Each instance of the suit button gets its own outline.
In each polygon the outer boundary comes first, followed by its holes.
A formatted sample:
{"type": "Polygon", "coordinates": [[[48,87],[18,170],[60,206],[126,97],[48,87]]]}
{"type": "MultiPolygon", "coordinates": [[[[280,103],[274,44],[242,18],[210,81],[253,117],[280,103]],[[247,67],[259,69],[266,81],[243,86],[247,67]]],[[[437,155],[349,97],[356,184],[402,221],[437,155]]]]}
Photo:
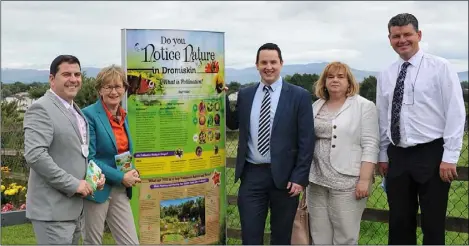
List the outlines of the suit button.
{"type": "Polygon", "coordinates": [[[335,145],[332,145],[332,148],[335,148],[335,145]]]}
{"type": "Polygon", "coordinates": [[[336,125],[334,125],[333,128],[336,129],[336,125]]]}
{"type": "Polygon", "coordinates": [[[333,138],[337,138],[336,134],[335,136],[334,134],[333,138]]]}

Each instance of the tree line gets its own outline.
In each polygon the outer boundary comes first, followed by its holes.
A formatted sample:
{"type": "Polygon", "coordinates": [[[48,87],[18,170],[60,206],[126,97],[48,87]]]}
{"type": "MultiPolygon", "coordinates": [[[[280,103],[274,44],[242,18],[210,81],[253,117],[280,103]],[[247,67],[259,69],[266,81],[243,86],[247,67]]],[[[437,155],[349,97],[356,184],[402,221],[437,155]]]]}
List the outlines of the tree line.
{"type": "MultiPolygon", "coordinates": [[[[286,75],[283,79],[287,82],[301,87],[307,90],[311,93],[313,102],[318,99],[314,94],[314,84],[319,78],[319,74],[306,74],[308,73],[300,74],[297,73],[293,75],[286,75]]],[[[376,103],[376,98],[377,78],[374,76],[370,76],[364,78],[360,85],[360,89],[359,94],[365,98],[376,103]]],[[[258,82],[253,82],[245,84],[241,84],[237,82],[233,81],[227,85],[229,89],[227,94],[230,94],[239,91],[239,89],[244,88],[257,83],[258,82]]],[[[469,81],[462,81],[461,84],[463,91],[464,99],[466,103],[466,110],[467,112],[468,93],[469,85],[469,81]]]]}
{"type": "MultiPolygon", "coordinates": [[[[12,96],[18,93],[23,92],[27,92],[30,99],[37,99],[44,95],[45,93],[50,87],[48,82],[35,82],[27,84],[20,82],[16,82],[9,84],[1,83],[2,93],[2,97],[3,99],[9,96],[12,96]]],[[[95,102],[98,98],[98,94],[95,88],[95,77],[89,77],[83,72],[82,79],[82,87],[74,100],[77,105],[83,108],[95,102]]]]}
{"type": "MultiPolygon", "coordinates": [[[[1,89],[2,97],[3,98],[14,95],[21,92],[28,92],[29,97],[32,99],[39,99],[49,88],[49,83],[34,82],[29,84],[18,82],[7,84],[0,82],[2,90],[1,89]]],[[[97,101],[98,95],[94,87],[95,85],[95,77],[87,77],[86,73],[83,73],[82,83],[82,87],[74,101],[81,107],[85,107],[97,101]]],[[[284,77],[284,81],[288,82],[301,87],[307,90],[311,93],[313,101],[317,99],[314,94],[314,82],[319,79],[319,74],[306,74],[308,73],[300,74],[296,73],[293,75],[287,75],[284,77]]],[[[377,80],[375,76],[370,76],[363,79],[363,80],[360,84],[360,95],[376,103],[376,88],[377,80]]],[[[244,84],[234,81],[232,81],[226,85],[229,87],[228,94],[236,92],[240,89],[258,83],[254,82],[244,84]]],[[[464,94],[464,99],[467,105],[468,97],[468,91],[469,85],[468,81],[463,81],[461,84],[464,94]]]]}
{"type": "MultiPolygon", "coordinates": [[[[49,87],[49,83],[36,82],[27,84],[27,83],[18,82],[7,84],[0,82],[1,88],[2,98],[14,95],[21,92],[27,92],[30,99],[37,99],[44,95],[44,94],[49,87]]],[[[2,133],[9,133],[19,132],[13,129],[22,130],[22,120],[23,112],[18,112],[18,104],[14,101],[8,103],[2,99],[1,103],[1,119],[2,133]]],[[[86,76],[86,72],[82,74],[82,87],[74,101],[82,108],[94,103],[98,98],[98,94],[95,89],[95,78],[86,76]]],[[[313,83],[319,79],[319,74],[297,74],[290,75],[286,75],[283,80],[301,87],[307,90],[311,93],[313,102],[317,99],[314,95],[313,83]]],[[[375,76],[370,76],[363,79],[360,85],[360,95],[376,103],[376,88],[377,80],[375,76]]],[[[10,136],[2,134],[2,146],[8,145],[11,146],[22,145],[20,135],[15,134],[10,136]]],[[[254,82],[244,84],[234,81],[227,84],[229,89],[228,94],[236,92],[242,88],[258,83],[254,82]]],[[[469,85],[468,81],[462,81],[461,85],[463,89],[466,108],[466,113],[469,114],[468,105],[468,91],[469,85]]]]}

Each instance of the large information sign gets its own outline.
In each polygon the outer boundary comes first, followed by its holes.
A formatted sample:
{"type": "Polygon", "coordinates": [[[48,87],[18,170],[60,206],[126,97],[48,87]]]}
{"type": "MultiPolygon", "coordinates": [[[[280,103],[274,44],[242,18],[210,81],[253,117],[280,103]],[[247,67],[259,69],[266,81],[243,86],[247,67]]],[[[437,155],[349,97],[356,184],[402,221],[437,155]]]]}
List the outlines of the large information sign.
{"type": "Polygon", "coordinates": [[[125,103],[128,113],[128,117],[133,144],[133,163],[142,176],[142,183],[133,189],[132,208],[141,244],[225,244],[226,225],[225,160],[225,143],[224,62],[224,33],[216,32],[176,30],[159,30],[123,29],[122,33],[123,53],[123,65],[127,72],[129,87],[125,103]]]}

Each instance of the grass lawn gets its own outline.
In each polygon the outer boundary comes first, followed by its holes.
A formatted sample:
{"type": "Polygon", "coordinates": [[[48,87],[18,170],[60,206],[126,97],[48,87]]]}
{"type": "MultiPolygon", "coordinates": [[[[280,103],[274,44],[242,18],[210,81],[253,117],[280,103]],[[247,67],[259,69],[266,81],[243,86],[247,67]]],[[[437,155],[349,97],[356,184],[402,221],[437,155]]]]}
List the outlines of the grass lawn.
{"type": "Polygon", "coordinates": [[[177,234],[166,234],[164,238],[163,243],[166,242],[173,242],[180,241],[184,240],[184,239],[183,235],[177,234]]]}
{"type": "MultiPolygon", "coordinates": [[[[360,234],[359,244],[364,245],[380,245],[387,244],[388,240],[387,241],[388,224],[384,223],[376,222],[362,221],[361,225],[360,234]]],[[[446,232],[446,239],[445,245],[468,245],[468,233],[446,232]]],[[[417,228],[417,244],[422,245],[423,236],[421,228],[417,228]]]]}
{"type": "MultiPolygon", "coordinates": [[[[19,225],[4,227],[1,228],[1,245],[22,245],[37,244],[35,236],[33,230],[32,224],[28,223],[28,224],[19,225]]],[[[115,245],[115,242],[112,237],[110,233],[105,233],[103,237],[103,245],[115,245]]]]}

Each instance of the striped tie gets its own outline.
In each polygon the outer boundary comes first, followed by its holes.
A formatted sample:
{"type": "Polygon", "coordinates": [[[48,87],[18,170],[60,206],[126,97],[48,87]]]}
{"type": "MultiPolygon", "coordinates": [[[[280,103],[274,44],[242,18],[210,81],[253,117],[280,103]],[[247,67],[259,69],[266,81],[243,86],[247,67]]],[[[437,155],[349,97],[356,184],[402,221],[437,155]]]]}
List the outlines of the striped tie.
{"type": "Polygon", "coordinates": [[[270,112],[270,108],[271,108],[270,104],[271,102],[270,93],[272,89],[270,86],[264,86],[263,91],[264,89],[265,93],[262,103],[259,120],[258,143],[258,147],[259,153],[263,156],[265,156],[268,152],[270,148],[270,112]]]}

